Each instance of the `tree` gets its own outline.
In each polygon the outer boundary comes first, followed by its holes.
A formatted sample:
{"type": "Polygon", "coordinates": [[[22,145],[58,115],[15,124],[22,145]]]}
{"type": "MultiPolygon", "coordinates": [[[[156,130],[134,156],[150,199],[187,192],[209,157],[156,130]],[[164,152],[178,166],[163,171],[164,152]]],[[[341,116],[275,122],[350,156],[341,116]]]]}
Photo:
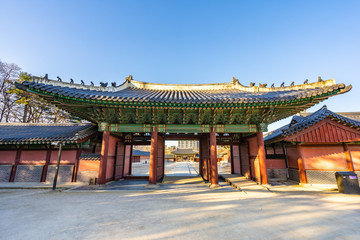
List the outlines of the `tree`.
{"type": "Polygon", "coordinates": [[[0,107],[0,122],[49,123],[59,123],[80,121],[80,119],[73,117],[68,113],[60,109],[55,106],[44,101],[37,95],[17,89],[14,85],[15,81],[20,83],[26,81],[31,81],[31,75],[25,72],[20,72],[21,69],[15,64],[8,64],[0,61],[1,70],[1,76],[0,81],[1,89],[0,96],[1,100],[0,107]]]}
{"type": "Polygon", "coordinates": [[[19,77],[20,69],[20,67],[15,64],[10,64],[3,62],[0,59],[0,122],[8,122],[12,120],[12,109],[16,103],[15,104],[14,96],[13,94],[8,91],[13,87],[13,85],[14,81],[19,77]]]}

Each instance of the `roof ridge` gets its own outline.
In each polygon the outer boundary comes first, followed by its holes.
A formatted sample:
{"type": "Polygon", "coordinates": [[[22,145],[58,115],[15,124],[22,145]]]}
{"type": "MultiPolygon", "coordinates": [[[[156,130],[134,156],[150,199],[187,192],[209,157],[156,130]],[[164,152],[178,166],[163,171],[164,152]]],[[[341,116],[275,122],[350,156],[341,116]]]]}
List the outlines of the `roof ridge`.
{"type": "MultiPolygon", "coordinates": [[[[345,85],[343,84],[336,84],[335,80],[331,79],[314,82],[295,85],[293,83],[289,86],[271,87],[266,87],[267,84],[259,84],[259,86],[255,86],[254,83],[250,83],[250,86],[246,86],[240,83],[238,79],[233,78],[231,82],[219,83],[193,84],[177,84],[155,83],[139,81],[133,79],[129,77],[121,84],[117,86],[106,86],[97,86],[73,83],[74,82],[64,82],[56,80],[53,80],[41,77],[33,76],[32,78],[32,82],[40,84],[50,85],[54,86],[65,87],[88,90],[92,90],[106,92],[115,92],[120,91],[124,89],[130,88],[160,90],[174,90],[174,86],[176,88],[181,88],[176,90],[180,91],[197,90],[210,90],[231,89],[235,89],[244,91],[249,92],[261,92],[284,91],[296,90],[305,89],[327,87],[325,86],[345,85]]],[[[25,80],[22,84],[26,86],[32,84],[25,80]]],[[[17,83],[17,85],[21,85],[21,83],[17,83]]]]}

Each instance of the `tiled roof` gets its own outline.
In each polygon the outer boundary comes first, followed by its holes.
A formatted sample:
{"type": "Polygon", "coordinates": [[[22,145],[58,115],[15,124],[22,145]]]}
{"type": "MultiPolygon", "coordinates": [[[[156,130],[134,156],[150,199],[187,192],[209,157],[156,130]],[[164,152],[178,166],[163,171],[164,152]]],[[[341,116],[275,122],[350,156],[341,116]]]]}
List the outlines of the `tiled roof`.
{"type": "Polygon", "coordinates": [[[82,160],[100,161],[101,159],[101,154],[99,153],[85,153],[81,154],[79,159],[82,160]]]}
{"type": "Polygon", "coordinates": [[[48,124],[26,123],[0,123],[0,144],[41,144],[55,142],[75,143],[79,140],[86,138],[98,132],[96,125],[90,124],[48,124]]]}
{"type": "Polygon", "coordinates": [[[132,155],[135,156],[150,156],[150,152],[146,151],[138,150],[133,150],[132,155]]]}
{"type": "Polygon", "coordinates": [[[170,152],[176,155],[194,155],[199,153],[197,152],[192,149],[183,149],[179,148],[175,151],[170,152]]]}
{"type": "Polygon", "coordinates": [[[348,125],[353,127],[360,128],[360,121],[354,120],[331,111],[327,109],[325,104],[321,109],[309,115],[304,117],[294,116],[290,124],[284,126],[268,134],[264,139],[265,142],[273,140],[276,138],[288,136],[294,134],[307,128],[314,125],[320,121],[328,117],[335,120],[340,122],[345,125],[348,125]]]}
{"type": "Polygon", "coordinates": [[[282,87],[259,87],[255,86],[247,87],[243,85],[236,79],[229,83],[215,84],[191,84],[187,85],[179,84],[161,84],[141,82],[129,79],[119,86],[115,87],[98,87],[62,82],[34,77],[34,82],[15,83],[17,87],[23,90],[32,89],[44,91],[48,94],[80,99],[95,100],[118,102],[146,102],[200,104],[205,103],[217,104],[218,103],[249,103],[283,101],[287,101],[317,96],[323,94],[337,90],[341,90],[341,93],[349,91],[352,85],[346,86],[343,84],[336,84],[334,80],[328,80],[320,82],[282,87]]]}

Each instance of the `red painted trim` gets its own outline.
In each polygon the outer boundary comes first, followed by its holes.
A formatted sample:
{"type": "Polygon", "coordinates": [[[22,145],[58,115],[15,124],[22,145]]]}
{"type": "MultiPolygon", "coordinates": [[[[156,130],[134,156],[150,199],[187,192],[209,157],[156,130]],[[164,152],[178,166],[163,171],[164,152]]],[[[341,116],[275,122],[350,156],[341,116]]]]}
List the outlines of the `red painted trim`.
{"type": "Polygon", "coordinates": [[[14,182],[16,173],[17,167],[19,164],[21,156],[21,150],[22,152],[21,145],[17,150],[16,156],[15,159],[15,163],[12,167],[10,176],[9,181],[10,182],[14,182]]]}

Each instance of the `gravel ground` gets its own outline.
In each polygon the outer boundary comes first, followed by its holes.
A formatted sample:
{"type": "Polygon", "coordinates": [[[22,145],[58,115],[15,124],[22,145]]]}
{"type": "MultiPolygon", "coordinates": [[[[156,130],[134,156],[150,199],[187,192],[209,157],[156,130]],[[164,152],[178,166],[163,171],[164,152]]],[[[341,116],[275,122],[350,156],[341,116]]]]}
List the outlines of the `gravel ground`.
{"type": "Polygon", "coordinates": [[[358,239],[360,235],[360,196],[321,192],[305,192],[286,190],[279,192],[270,192],[263,188],[255,189],[251,191],[221,191],[204,187],[201,183],[194,182],[189,184],[179,184],[165,190],[139,191],[73,191],[53,192],[49,190],[0,190],[0,239],[358,239]]]}

